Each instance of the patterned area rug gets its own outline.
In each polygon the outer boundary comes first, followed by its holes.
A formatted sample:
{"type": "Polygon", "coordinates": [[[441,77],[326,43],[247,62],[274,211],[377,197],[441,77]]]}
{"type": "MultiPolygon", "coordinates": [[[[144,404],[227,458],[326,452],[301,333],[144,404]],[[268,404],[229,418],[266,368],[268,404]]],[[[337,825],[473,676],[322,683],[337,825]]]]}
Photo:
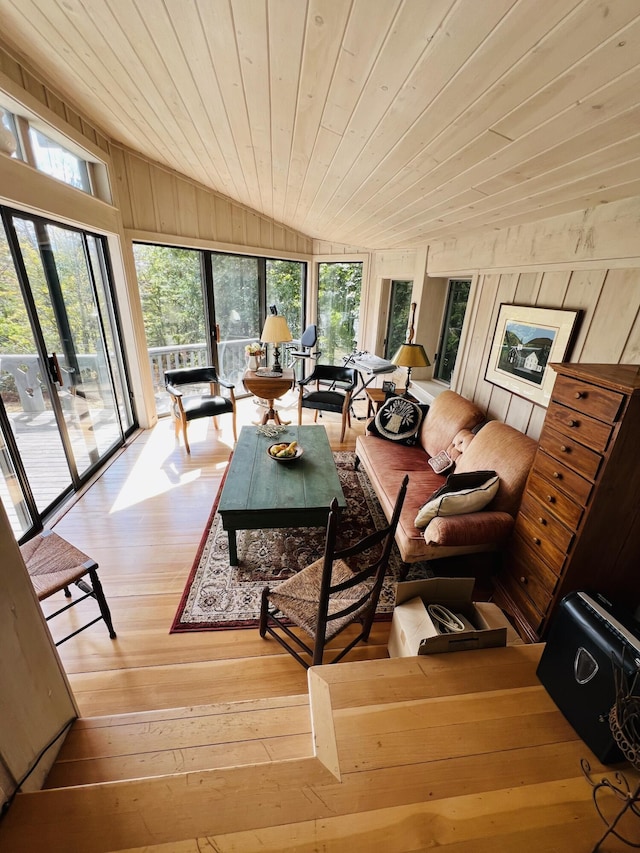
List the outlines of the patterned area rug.
{"type": "MultiPolygon", "coordinates": [[[[229,567],[228,539],[217,510],[221,486],[170,632],[216,630],[257,626],[261,594],[265,585],[273,586],[289,577],[323,554],[325,528],[293,528],[239,531],[237,535],[239,567],[229,567]]],[[[350,452],[336,452],[334,457],[347,504],[339,525],[339,548],[355,542],[367,532],[385,526],[386,520],[366,473],[353,470],[354,454],[350,452]]],[[[389,618],[394,606],[395,586],[402,563],[395,543],[378,609],[379,618],[389,618]]]]}

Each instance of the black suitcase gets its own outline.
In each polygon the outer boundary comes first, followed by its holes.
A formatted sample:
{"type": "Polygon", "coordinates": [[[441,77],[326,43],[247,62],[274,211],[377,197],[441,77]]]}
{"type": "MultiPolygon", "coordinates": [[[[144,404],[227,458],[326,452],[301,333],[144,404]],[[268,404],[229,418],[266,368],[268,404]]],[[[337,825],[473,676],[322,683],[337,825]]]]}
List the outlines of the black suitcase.
{"type": "Polygon", "coordinates": [[[640,665],[640,624],[630,615],[617,610],[603,596],[573,591],[562,600],[551,624],[546,644],[537,671],[538,677],[573,728],[602,763],[611,764],[625,760],[611,733],[608,716],[615,700],[615,685],[614,666],[623,669],[629,685],[640,665]]]}

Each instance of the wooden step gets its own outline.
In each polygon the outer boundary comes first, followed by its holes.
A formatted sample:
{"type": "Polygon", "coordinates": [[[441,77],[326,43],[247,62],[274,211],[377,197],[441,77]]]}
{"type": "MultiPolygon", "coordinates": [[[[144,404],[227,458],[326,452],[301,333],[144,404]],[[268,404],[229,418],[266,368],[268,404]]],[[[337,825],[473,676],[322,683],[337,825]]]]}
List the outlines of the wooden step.
{"type": "MultiPolygon", "coordinates": [[[[264,853],[375,850],[421,851],[434,848],[453,853],[510,853],[590,850],[604,831],[580,762],[588,756],[595,779],[608,772],[582,743],[535,677],[542,646],[516,646],[433,656],[350,663],[311,670],[310,699],[316,755],[251,764],[19,794],[0,826],[0,850],[23,853],[46,849],[50,853],[196,853],[201,850],[260,851],[264,853]]],[[[122,743],[132,736],[129,726],[167,726],[180,717],[179,711],[158,716],[134,715],[127,721],[82,721],[69,752],[82,754],[80,742],[90,732],[124,725],[122,743]]],[[[111,733],[102,749],[108,754],[120,732],[111,733]]],[[[630,839],[637,841],[637,818],[631,814],[630,839]]],[[[195,710],[192,718],[209,717],[211,709],[195,710]]],[[[280,708],[282,714],[295,713],[296,702],[280,708]]],[[[267,707],[244,710],[259,717],[267,707]]],[[[234,718],[232,705],[227,716],[220,706],[218,716],[234,718]]],[[[606,850],[621,851],[623,846],[614,842],[606,850]]],[[[634,787],[638,774],[628,774],[634,787]]]]}
{"type": "Polygon", "coordinates": [[[45,788],[58,788],[244,765],[257,765],[265,762],[308,757],[313,754],[308,695],[302,695],[197,706],[92,718],[79,718],[71,728],[45,783],[45,788]]]}

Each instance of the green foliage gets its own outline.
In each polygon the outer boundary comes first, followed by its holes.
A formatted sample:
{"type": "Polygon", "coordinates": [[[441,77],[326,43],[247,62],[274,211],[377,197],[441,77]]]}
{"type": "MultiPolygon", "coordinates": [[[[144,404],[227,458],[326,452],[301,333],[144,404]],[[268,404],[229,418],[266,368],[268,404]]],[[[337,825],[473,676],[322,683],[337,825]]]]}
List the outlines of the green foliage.
{"type": "Polygon", "coordinates": [[[447,309],[447,322],[438,360],[437,377],[449,383],[454,369],[471,285],[468,280],[452,280],[450,284],[447,309]]]}
{"type": "Polygon", "coordinates": [[[303,299],[305,287],[305,265],[301,262],[281,260],[266,260],[266,306],[276,305],[279,313],[285,316],[293,338],[300,338],[302,331],[303,299]]]}
{"type": "Polygon", "coordinates": [[[391,359],[400,346],[406,339],[407,329],[410,311],[413,281],[392,281],[391,301],[388,324],[386,351],[386,357],[391,359]]]}
{"type": "Polygon", "coordinates": [[[200,271],[200,252],[176,248],[134,244],[134,255],[148,347],[155,347],[199,343],[205,342],[205,319],[202,282],[200,271]]]}
{"type": "Polygon", "coordinates": [[[339,364],[344,356],[352,352],[357,346],[360,303],[362,279],[362,264],[358,262],[344,262],[330,263],[319,263],[318,312],[319,338],[319,348],[322,352],[322,361],[332,364],[339,364]]]}

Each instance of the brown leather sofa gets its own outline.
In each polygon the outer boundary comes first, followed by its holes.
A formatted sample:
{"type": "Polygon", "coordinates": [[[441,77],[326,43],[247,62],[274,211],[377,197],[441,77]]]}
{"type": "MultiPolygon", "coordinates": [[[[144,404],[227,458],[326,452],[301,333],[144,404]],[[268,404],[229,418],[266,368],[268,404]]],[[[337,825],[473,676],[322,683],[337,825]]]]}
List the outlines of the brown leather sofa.
{"type": "Polygon", "coordinates": [[[455,461],[455,473],[495,470],[500,478],[498,492],[486,508],[477,512],[433,518],[424,530],[417,528],[414,523],[418,510],[446,480],[446,475],[436,474],[427,460],[440,452],[454,447],[454,440],[462,430],[476,430],[485,420],[484,413],[472,402],[452,391],[447,390],[438,395],[429,409],[420,429],[418,444],[406,446],[368,433],[356,439],[356,463],[366,471],[387,518],[391,516],[395,499],[405,474],[409,473],[409,486],[396,534],[396,539],[402,559],[407,564],[457,555],[498,549],[511,533],[537,445],[535,441],[512,427],[496,421],[487,422],[464,444],[464,448],[455,461]]]}

